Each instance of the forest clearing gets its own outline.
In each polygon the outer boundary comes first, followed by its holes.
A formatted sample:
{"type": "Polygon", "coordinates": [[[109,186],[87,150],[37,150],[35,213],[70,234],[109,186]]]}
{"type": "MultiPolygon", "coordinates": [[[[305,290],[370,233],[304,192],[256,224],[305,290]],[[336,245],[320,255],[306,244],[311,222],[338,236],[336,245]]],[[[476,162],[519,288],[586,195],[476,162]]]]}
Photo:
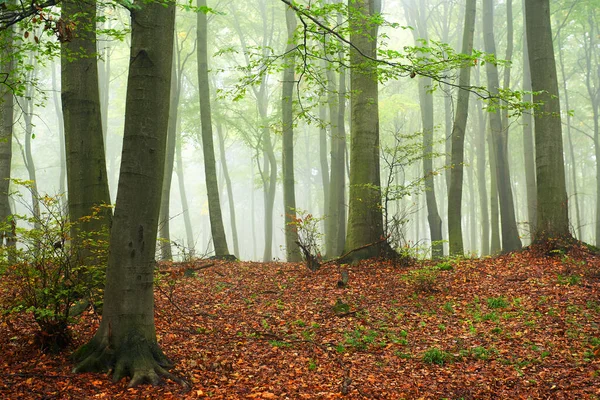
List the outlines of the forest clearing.
{"type": "MultiPolygon", "coordinates": [[[[169,381],[159,386],[126,387],[127,382],[112,383],[109,376],[100,374],[73,374],[67,351],[52,357],[37,350],[32,339],[36,324],[17,315],[0,324],[0,346],[3,350],[0,374],[0,397],[4,399],[81,399],[85,398],[128,399],[246,398],[265,399],[285,398],[476,399],[496,398],[513,399],[591,399],[600,397],[600,257],[581,247],[566,253],[525,250],[493,258],[419,263],[406,269],[378,260],[365,260],[354,266],[327,265],[313,274],[303,264],[197,261],[195,276],[183,277],[183,271],[191,266],[182,263],[160,266],[171,272],[162,274],[155,289],[157,335],[161,347],[177,366],[173,372],[190,383],[190,388],[169,381]],[[337,287],[341,268],[349,268],[348,287],[337,287]]],[[[74,328],[74,348],[86,342],[96,330],[99,320],[91,311],[74,328]]],[[[3,297],[11,291],[0,282],[3,297]]]]}

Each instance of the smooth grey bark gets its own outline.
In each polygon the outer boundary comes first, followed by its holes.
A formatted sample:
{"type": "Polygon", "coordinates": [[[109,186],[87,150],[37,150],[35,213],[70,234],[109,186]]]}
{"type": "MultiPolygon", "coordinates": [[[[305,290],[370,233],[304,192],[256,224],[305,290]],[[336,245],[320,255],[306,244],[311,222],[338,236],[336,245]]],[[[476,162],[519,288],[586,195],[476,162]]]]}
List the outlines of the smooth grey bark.
{"type": "MultiPolygon", "coordinates": [[[[10,189],[12,150],[12,145],[14,121],[14,96],[11,88],[14,83],[14,63],[12,55],[13,36],[13,30],[9,29],[0,33],[2,40],[0,47],[0,76],[4,77],[0,83],[0,223],[10,223],[12,212],[10,204],[10,189]]],[[[7,229],[1,232],[0,246],[13,244],[11,228],[7,225],[7,229]]]]}
{"type": "MultiPolygon", "coordinates": [[[[480,208],[480,212],[481,240],[480,255],[485,256],[490,254],[490,218],[489,214],[487,186],[486,171],[486,125],[481,103],[480,101],[475,101],[475,109],[477,118],[476,137],[477,161],[476,165],[477,173],[477,182],[480,208]]],[[[480,86],[479,71],[477,68],[476,73],[476,85],[480,86]]]]}
{"type": "MultiPolygon", "coordinates": [[[[61,7],[61,16],[64,21],[72,21],[77,28],[72,39],[61,43],[61,96],[64,126],[67,167],[68,205],[70,221],[78,221],[82,218],[92,214],[94,208],[106,204],[110,204],[110,198],[106,166],[98,76],[96,36],[96,0],[86,1],[64,0],[61,7]]],[[[101,208],[96,218],[76,225],[77,229],[87,233],[109,231],[112,215],[111,208],[101,208]]]]}
{"type": "MultiPolygon", "coordinates": [[[[24,142],[23,146],[19,143],[30,183],[31,205],[31,210],[34,220],[34,225],[35,229],[41,229],[40,210],[36,167],[32,152],[32,140],[34,136],[32,120],[35,102],[35,91],[33,85],[29,84],[26,89],[25,96],[19,99],[20,108],[23,112],[23,118],[25,123],[24,142]]],[[[37,71],[35,67],[29,73],[29,82],[33,82],[36,78],[37,71]]],[[[29,58],[33,64],[36,65],[33,56],[29,58]]]]}
{"type": "Polygon", "coordinates": [[[236,215],[235,206],[235,199],[234,199],[232,183],[227,162],[225,147],[225,139],[221,123],[217,120],[215,127],[216,128],[219,145],[220,159],[221,167],[223,172],[228,198],[230,219],[231,223],[232,237],[234,249],[234,255],[238,258],[240,257],[236,215]]]}
{"type": "Polygon", "coordinates": [[[488,113],[487,133],[490,173],[490,222],[491,230],[490,255],[496,255],[501,252],[502,248],[500,229],[500,214],[498,194],[497,173],[496,155],[494,149],[491,127],[489,127],[490,122],[488,113]]]}
{"type": "MultiPolygon", "coordinates": [[[[259,146],[262,152],[264,163],[264,167],[261,171],[260,165],[258,165],[263,187],[264,209],[264,227],[265,241],[263,257],[263,262],[268,262],[272,261],[273,234],[273,216],[274,204],[277,180],[277,163],[274,150],[274,147],[269,126],[268,113],[268,85],[267,74],[262,76],[258,87],[253,85],[251,88],[256,100],[260,119],[261,129],[260,141],[259,146]]],[[[258,3],[262,19],[263,37],[262,42],[263,56],[267,55],[267,51],[271,45],[273,37],[273,27],[269,28],[267,18],[267,13],[266,2],[263,0],[258,3]]],[[[241,30],[239,18],[237,11],[234,7],[230,7],[234,20],[234,27],[239,37],[246,62],[246,65],[250,65],[249,53],[245,35],[241,30]]]]}
{"type": "MultiPolygon", "coordinates": [[[[418,89],[421,117],[423,137],[423,173],[425,178],[424,182],[427,211],[427,217],[429,228],[430,238],[432,245],[432,258],[437,259],[443,257],[443,244],[442,221],[438,209],[434,184],[433,161],[434,110],[433,101],[433,94],[427,91],[431,90],[432,78],[423,76],[418,78],[418,89]]],[[[428,41],[428,31],[426,23],[424,3],[414,0],[406,3],[405,10],[407,15],[411,20],[411,24],[414,24],[413,37],[416,45],[420,45],[419,39],[428,41]]],[[[447,170],[445,176],[449,178],[449,171],[447,170]]],[[[449,143],[448,139],[444,142],[449,143]]]]}
{"type": "Polygon", "coordinates": [[[131,12],[132,24],[130,62],[126,101],[126,114],[119,184],[111,234],[102,319],[99,328],[90,342],[79,349],[73,357],[78,362],[74,372],[101,371],[113,371],[113,380],[117,381],[124,377],[131,377],[129,387],[148,382],[156,385],[162,376],[172,376],[165,370],[172,365],[158,345],[154,320],[154,299],[153,284],[155,264],[155,252],[169,113],[169,97],[163,94],[169,93],[171,76],[175,9],[173,4],[148,3],[138,0],[131,12]]]}
{"type": "Polygon", "coordinates": [[[178,179],[178,185],[182,206],[182,211],[186,235],[186,241],[188,252],[190,257],[193,257],[195,253],[195,238],[193,233],[193,229],[190,216],[189,205],[186,191],[182,152],[182,139],[178,133],[176,140],[176,147],[175,151],[176,163],[175,171],[178,179]]]}
{"type": "MultiPolygon", "coordinates": [[[[197,12],[197,33],[198,37],[197,52],[199,95],[201,120],[202,146],[204,158],[204,166],[209,210],[210,224],[215,254],[218,257],[225,257],[230,254],[228,249],[227,240],[223,223],[216,172],[216,164],[214,151],[209,79],[208,76],[208,23],[206,12],[197,12]]],[[[206,8],[206,0],[198,0],[197,5],[201,10],[206,8]]]]}
{"type": "Polygon", "coordinates": [[[588,18],[588,22],[587,26],[584,25],[587,32],[583,40],[583,49],[585,60],[585,83],[592,111],[594,150],[596,162],[596,198],[595,221],[595,243],[596,247],[600,247],[600,150],[600,77],[598,73],[600,70],[600,57],[598,54],[598,44],[597,37],[600,33],[600,29],[595,22],[595,13],[598,11],[591,5],[587,7],[588,18]]]}
{"type": "MultiPolygon", "coordinates": [[[[349,17],[350,39],[355,47],[350,50],[351,114],[350,182],[348,228],[345,250],[348,251],[384,240],[383,217],[381,207],[380,161],[378,95],[378,79],[376,67],[371,60],[364,57],[376,58],[378,26],[369,19],[380,12],[381,4],[379,0],[349,0],[349,17]]],[[[355,254],[355,259],[367,258],[379,255],[388,250],[382,246],[370,246],[355,254]]]]}
{"type": "MultiPolygon", "coordinates": [[[[533,137],[533,113],[527,111],[522,115],[523,135],[523,144],[524,158],[527,204],[527,213],[529,224],[530,235],[533,241],[536,229],[537,217],[537,187],[535,175],[535,151],[533,137]]],[[[527,92],[531,92],[531,74],[529,60],[526,29],[524,29],[523,40],[523,90],[527,92]]],[[[533,98],[531,93],[525,93],[522,100],[527,103],[533,103],[533,98]]],[[[525,0],[523,0],[523,26],[525,26],[526,11],[525,8],[525,0]]]]}
{"type": "Polygon", "coordinates": [[[178,66],[174,57],[174,64],[172,68],[172,72],[170,94],[170,107],[167,137],[166,152],[164,166],[164,174],[161,191],[161,198],[159,220],[159,238],[160,255],[162,262],[173,259],[170,233],[170,204],[172,177],[174,168],[175,150],[178,131],[178,108],[180,96],[181,83],[179,79],[178,66]]]}
{"type": "Polygon", "coordinates": [[[58,128],[59,148],[59,192],[65,201],[67,200],[66,179],[66,152],[65,145],[64,122],[61,101],[59,96],[60,90],[57,79],[55,66],[53,63],[51,67],[52,75],[53,97],[54,107],[56,112],[58,128]]]}
{"type": "Polygon", "coordinates": [[[542,104],[534,110],[535,127],[536,171],[537,193],[537,223],[535,237],[536,241],[571,237],[569,229],[568,206],[565,177],[559,93],[550,18],[550,7],[549,0],[526,0],[526,23],[529,59],[530,60],[532,88],[535,94],[534,101],[542,104]]]}
{"type": "MultiPolygon", "coordinates": [[[[508,252],[520,249],[522,245],[520,239],[516,221],[514,203],[510,178],[510,173],[508,159],[507,132],[503,130],[499,110],[497,109],[489,113],[490,126],[492,134],[492,146],[495,156],[496,169],[495,173],[497,182],[500,211],[502,242],[502,252],[508,252]]],[[[483,26],[485,51],[492,54],[496,54],[493,24],[493,0],[483,0],[483,26]]],[[[498,94],[499,84],[497,67],[494,63],[486,63],[486,70],[488,81],[488,88],[493,96],[498,94]]],[[[497,100],[492,100],[492,105],[499,107],[501,103],[497,100]]]]}
{"type": "MultiPolygon", "coordinates": [[[[463,178],[464,146],[468,114],[470,93],[466,90],[459,90],[456,113],[452,131],[451,164],[452,168],[448,196],[448,217],[449,251],[451,256],[460,256],[464,254],[462,231],[462,200],[463,178]]],[[[467,0],[461,53],[468,56],[472,55],[476,10],[476,0],[467,0]]],[[[459,81],[459,86],[465,88],[470,86],[471,63],[467,62],[460,70],[459,81]]]]}
{"type": "MultiPolygon", "coordinates": [[[[573,193],[573,197],[575,208],[575,218],[576,216],[575,230],[578,239],[582,241],[582,224],[579,200],[577,170],[577,164],[574,152],[573,138],[571,126],[571,116],[570,112],[566,112],[567,125],[567,136],[571,169],[571,181],[573,193]]],[[[556,34],[557,42],[557,46],[559,57],[559,63],[562,79],[562,87],[566,110],[570,110],[570,100],[567,82],[568,77],[566,76],[564,58],[564,50],[562,47],[562,40],[561,29],[556,34]]]]}
{"type": "Polygon", "coordinates": [[[295,42],[294,37],[297,24],[295,15],[295,11],[286,5],[285,10],[287,33],[287,40],[285,66],[283,73],[281,106],[282,110],[282,172],[283,178],[284,228],[285,236],[286,256],[287,262],[297,262],[302,260],[298,243],[298,235],[296,223],[296,208],[295,191],[294,168],[294,142],[293,101],[295,81],[295,52],[294,54],[295,42]]]}

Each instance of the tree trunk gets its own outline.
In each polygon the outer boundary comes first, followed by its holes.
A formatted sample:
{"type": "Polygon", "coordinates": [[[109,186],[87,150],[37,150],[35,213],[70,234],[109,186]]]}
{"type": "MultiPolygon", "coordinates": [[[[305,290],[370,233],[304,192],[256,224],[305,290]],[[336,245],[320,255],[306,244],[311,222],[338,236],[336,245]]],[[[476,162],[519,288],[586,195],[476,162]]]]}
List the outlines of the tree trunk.
{"type": "Polygon", "coordinates": [[[126,101],[126,114],[118,192],[110,240],[110,248],[102,320],[95,336],[75,353],[76,372],[97,371],[113,371],[113,380],[117,381],[130,375],[129,387],[147,382],[157,384],[162,376],[170,375],[166,370],[171,364],[158,345],[154,321],[154,299],[153,286],[156,242],[169,114],[169,96],[171,75],[175,8],[173,4],[148,3],[138,0],[131,12],[131,53],[126,101]]]}
{"type": "MultiPolygon", "coordinates": [[[[1,33],[3,37],[3,42],[0,48],[0,75],[4,77],[4,81],[0,86],[0,223],[5,223],[9,224],[12,213],[10,203],[10,187],[12,151],[12,144],[14,120],[14,96],[11,88],[14,83],[14,63],[12,54],[11,54],[13,42],[13,29],[9,29],[1,33]]],[[[13,243],[12,233],[10,227],[6,225],[7,229],[1,232],[0,246],[8,245],[13,243]]]]}
{"type": "MultiPolygon", "coordinates": [[[[225,231],[223,223],[216,172],[216,164],[214,152],[212,122],[210,99],[210,91],[208,75],[208,45],[207,16],[205,12],[201,11],[197,13],[197,23],[198,45],[197,49],[199,93],[202,137],[202,145],[204,157],[205,176],[207,191],[211,231],[216,257],[224,257],[229,255],[225,231]]],[[[197,5],[201,10],[206,8],[206,0],[198,0],[197,5]]]]}
{"type": "Polygon", "coordinates": [[[295,192],[294,169],[294,138],[293,115],[293,101],[295,81],[295,54],[294,50],[295,44],[294,36],[297,24],[294,10],[286,5],[285,10],[287,30],[287,40],[285,66],[283,73],[282,92],[282,151],[283,196],[284,204],[284,220],[285,224],[284,229],[285,235],[286,257],[288,262],[298,262],[302,260],[298,244],[298,235],[296,222],[296,207],[295,192]]]}
{"type": "MultiPolygon", "coordinates": [[[[477,182],[480,207],[481,241],[480,255],[485,256],[490,254],[490,221],[488,203],[487,183],[486,176],[486,126],[485,119],[483,115],[482,106],[480,101],[475,101],[475,108],[477,116],[476,140],[477,156],[477,182]]],[[[479,86],[479,72],[476,68],[476,85],[479,86]]]]}
{"type": "MultiPolygon", "coordinates": [[[[64,123],[67,169],[68,202],[70,219],[75,222],[86,216],[91,215],[93,208],[103,204],[110,204],[110,200],[104,146],[97,63],[96,30],[88,27],[95,27],[96,19],[96,1],[83,1],[67,0],[62,2],[62,20],[72,21],[77,28],[72,40],[61,43],[61,97],[64,123]]],[[[98,218],[89,220],[83,224],[77,224],[77,229],[87,233],[109,231],[112,215],[111,208],[105,208],[100,211],[98,218]]]]}
{"type": "Polygon", "coordinates": [[[64,122],[61,103],[59,95],[60,91],[56,75],[56,69],[54,63],[51,65],[52,71],[53,100],[57,118],[59,142],[59,192],[65,201],[67,196],[66,183],[66,162],[65,145],[64,122]]]}
{"type": "MultiPolygon", "coordinates": [[[[173,259],[170,234],[170,206],[171,188],[174,165],[175,152],[178,130],[178,108],[181,88],[179,78],[178,69],[175,64],[172,68],[172,72],[170,94],[170,108],[165,161],[164,166],[164,174],[161,192],[161,199],[159,219],[159,232],[161,260],[165,261],[173,259]]],[[[174,57],[174,65],[177,58],[174,57]]]]}
{"type": "MultiPolygon", "coordinates": [[[[576,220],[576,224],[575,228],[577,233],[577,238],[582,241],[582,227],[579,200],[577,178],[577,162],[575,157],[572,137],[571,120],[571,116],[570,112],[566,112],[567,124],[567,135],[569,146],[569,152],[571,168],[571,173],[573,192],[573,197],[575,208],[576,220]]],[[[559,54],[559,63],[561,71],[563,88],[563,94],[565,101],[565,106],[566,110],[570,110],[569,97],[569,92],[567,82],[567,77],[565,71],[564,56],[563,58],[562,38],[560,30],[556,33],[557,41],[557,47],[559,54]]],[[[531,118],[531,113],[528,117],[531,118]]]]}
{"type": "MultiPolygon", "coordinates": [[[[462,232],[462,199],[463,177],[464,149],[464,143],[468,113],[470,92],[466,90],[460,90],[458,96],[456,114],[452,130],[451,168],[452,167],[448,197],[448,221],[449,243],[449,252],[451,256],[463,256],[464,250],[462,232]]],[[[475,0],[467,0],[466,7],[462,48],[462,54],[469,56],[472,54],[476,8],[475,0]]],[[[471,62],[463,66],[460,71],[459,84],[460,87],[468,87],[470,84],[471,62]]]]}
{"type": "MultiPolygon", "coordinates": [[[[442,221],[439,215],[434,184],[433,163],[434,108],[433,105],[433,95],[427,91],[431,89],[432,82],[431,78],[423,76],[418,78],[418,84],[419,102],[421,114],[423,141],[423,173],[425,177],[424,183],[430,235],[432,246],[432,258],[437,259],[443,257],[443,246],[442,221]]],[[[410,23],[414,25],[413,36],[416,46],[421,45],[419,38],[428,41],[428,32],[426,23],[424,3],[420,1],[420,7],[418,1],[411,1],[405,9],[407,16],[411,19],[410,23]]],[[[444,176],[449,177],[447,170],[444,176]]]]}
{"type": "Polygon", "coordinates": [[[186,242],[189,256],[193,257],[195,253],[195,238],[193,232],[186,190],[185,185],[185,180],[182,156],[182,139],[178,133],[176,140],[176,166],[175,170],[178,178],[178,185],[182,206],[182,210],[186,235],[186,242]]]}
{"type": "Polygon", "coordinates": [[[532,88],[535,94],[534,99],[535,103],[543,103],[540,107],[535,109],[535,138],[536,160],[537,201],[537,221],[535,241],[543,241],[549,239],[571,237],[569,230],[568,207],[564,167],[561,118],[557,76],[550,19],[550,7],[549,0],[526,0],[526,22],[528,49],[531,71],[532,88]]]}
{"type": "Polygon", "coordinates": [[[225,181],[228,197],[230,219],[231,223],[232,235],[234,250],[234,255],[238,258],[240,257],[237,227],[235,205],[235,200],[233,194],[233,190],[226,157],[225,146],[225,140],[222,127],[219,121],[216,124],[216,129],[219,143],[220,159],[225,181]]]}
{"type": "MultiPolygon", "coordinates": [[[[375,58],[378,27],[369,19],[379,13],[381,4],[379,0],[349,0],[348,4],[350,13],[349,23],[350,29],[350,39],[355,47],[350,50],[351,79],[351,120],[350,184],[348,228],[345,251],[380,241],[384,238],[383,219],[381,204],[379,130],[378,95],[378,79],[376,66],[373,61],[364,57],[375,58]]],[[[383,246],[370,246],[354,256],[357,258],[366,258],[381,255],[383,246]]]]}
{"type": "MultiPolygon", "coordinates": [[[[530,235],[533,242],[536,230],[537,214],[537,187],[535,177],[535,159],[534,161],[535,150],[533,140],[533,116],[532,111],[527,111],[522,115],[524,160],[527,200],[527,211],[530,235]]],[[[528,51],[526,30],[524,28],[523,47],[523,90],[527,92],[531,92],[531,76],[528,51]]],[[[525,93],[522,100],[527,103],[533,103],[533,98],[531,93],[525,93]]],[[[525,0],[523,0],[523,26],[525,26],[525,0]]]]}
{"type": "MultiPolygon", "coordinates": [[[[508,159],[507,138],[507,132],[503,131],[500,114],[497,109],[489,114],[492,137],[492,147],[495,155],[497,184],[500,209],[502,241],[502,248],[504,252],[510,252],[522,248],[516,221],[513,196],[510,180],[510,175],[508,159]]],[[[483,0],[483,26],[485,51],[492,54],[496,54],[493,26],[493,0],[483,0]]],[[[499,81],[497,67],[492,63],[486,63],[486,69],[488,80],[488,87],[492,95],[498,95],[499,81]]],[[[498,100],[492,100],[492,104],[496,107],[501,106],[498,100]]]]}

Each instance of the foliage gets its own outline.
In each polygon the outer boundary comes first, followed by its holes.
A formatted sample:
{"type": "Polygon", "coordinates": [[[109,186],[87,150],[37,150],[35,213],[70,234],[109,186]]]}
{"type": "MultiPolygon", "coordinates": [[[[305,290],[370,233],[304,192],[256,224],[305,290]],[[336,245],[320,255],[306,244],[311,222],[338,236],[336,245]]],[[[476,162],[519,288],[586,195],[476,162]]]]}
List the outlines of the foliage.
{"type": "Polygon", "coordinates": [[[420,292],[432,292],[436,290],[436,282],[438,278],[439,274],[439,269],[431,266],[425,266],[425,267],[413,270],[408,273],[405,277],[409,284],[413,287],[415,291],[420,292]]]}
{"type": "Polygon", "coordinates": [[[35,199],[41,205],[39,218],[28,216],[13,216],[3,229],[8,230],[13,227],[15,246],[0,247],[0,272],[4,281],[10,283],[10,296],[3,299],[0,307],[5,314],[32,315],[39,328],[38,343],[42,349],[55,352],[70,343],[69,325],[74,321],[71,315],[72,306],[81,301],[89,302],[96,307],[100,305],[105,274],[105,267],[108,251],[108,232],[84,232],[78,228],[85,223],[98,218],[104,209],[100,205],[93,210],[91,215],[74,222],[70,222],[62,206],[60,196],[43,195],[35,199]],[[77,232],[77,236],[72,238],[72,232],[77,232]]]}
{"type": "Polygon", "coordinates": [[[319,230],[319,225],[324,218],[316,218],[311,214],[302,210],[295,210],[296,214],[293,219],[289,224],[293,225],[297,229],[298,237],[298,244],[302,252],[303,257],[308,267],[311,271],[315,271],[320,267],[321,257],[321,250],[322,234],[319,230]]]}
{"type": "Polygon", "coordinates": [[[452,359],[452,355],[438,348],[431,348],[424,352],[422,359],[425,363],[430,364],[444,365],[444,364],[452,359]]]}

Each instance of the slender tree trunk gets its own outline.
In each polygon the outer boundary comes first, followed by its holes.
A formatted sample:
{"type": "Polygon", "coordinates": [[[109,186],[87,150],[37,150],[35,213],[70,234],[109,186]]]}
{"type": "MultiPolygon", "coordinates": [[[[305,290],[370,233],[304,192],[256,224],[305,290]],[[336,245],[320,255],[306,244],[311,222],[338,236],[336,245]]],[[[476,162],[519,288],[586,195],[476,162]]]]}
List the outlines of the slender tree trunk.
{"type": "MultiPolygon", "coordinates": [[[[535,176],[535,159],[534,161],[535,150],[533,140],[533,117],[532,112],[527,111],[522,115],[524,160],[527,198],[527,212],[531,239],[534,240],[534,233],[536,232],[537,212],[537,188],[535,176]]],[[[527,92],[531,92],[531,76],[528,51],[526,30],[524,28],[523,43],[523,90],[527,92]]],[[[533,99],[532,94],[526,93],[523,98],[524,102],[532,103],[533,99]]],[[[525,26],[525,19],[526,15],[525,8],[525,0],[523,0],[523,26],[525,26]]]]}
{"type": "MultiPolygon", "coordinates": [[[[174,165],[176,143],[178,131],[177,127],[178,121],[178,109],[180,94],[180,88],[178,75],[176,65],[172,66],[172,72],[170,94],[170,106],[166,153],[164,167],[164,174],[161,191],[161,199],[159,219],[159,232],[161,260],[165,261],[173,259],[170,232],[170,206],[171,188],[174,165]]],[[[176,60],[174,56],[174,65],[176,60]]]]}
{"type": "MultiPolygon", "coordinates": [[[[12,146],[14,119],[14,98],[11,87],[14,83],[14,64],[12,52],[13,38],[13,30],[9,29],[1,33],[3,41],[0,47],[0,75],[4,77],[4,81],[0,86],[0,223],[9,223],[12,213],[10,203],[10,189],[12,150],[12,146]]],[[[9,245],[13,243],[12,232],[11,226],[7,226],[1,233],[0,246],[9,245]]]]}
{"type": "MultiPolygon", "coordinates": [[[[490,112],[489,116],[492,135],[492,147],[495,154],[496,168],[495,172],[497,180],[498,194],[500,208],[502,243],[502,248],[504,252],[510,252],[522,248],[516,221],[513,196],[510,180],[510,174],[508,161],[507,132],[503,131],[499,111],[494,112],[490,112]]],[[[493,0],[483,0],[483,21],[484,43],[486,52],[496,54],[493,26],[493,0]]],[[[497,67],[492,63],[486,63],[486,69],[489,89],[493,96],[498,94],[499,83],[497,67]]]]}
{"type": "Polygon", "coordinates": [[[549,0],[526,0],[526,22],[528,49],[531,71],[532,88],[535,94],[534,101],[543,104],[535,112],[536,181],[537,185],[537,225],[535,240],[540,241],[555,238],[571,237],[569,230],[568,207],[565,177],[559,94],[550,18],[550,7],[549,0]]]}
{"type": "Polygon", "coordinates": [[[182,206],[182,211],[186,235],[188,252],[190,257],[193,257],[195,253],[195,238],[193,232],[186,190],[185,179],[182,156],[182,140],[178,132],[176,140],[176,150],[175,154],[176,160],[176,166],[175,170],[178,178],[178,185],[182,206]]]}
{"type": "MultiPolygon", "coordinates": [[[[464,144],[468,114],[470,92],[461,89],[458,94],[458,101],[455,119],[452,130],[452,144],[451,163],[452,169],[448,197],[448,216],[449,248],[450,255],[464,255],[464,250],[462,232],[462,199],[463,177],[464,149],[464,144]]],[[[464,27],[462,50],[462,54],[470,56],[473,48],[474,29],[476,12],[476,5],[475,0],[467,0],[464,27]]],[[[459,87],[468,87],[470,84],[471,65],[464,65],[460,72],[459,83],[459,87]]]]}
{"type": "MultiPolygon", "coordinates": [[[[210,99],[210,91],[208,75],[208,44],[207,17],[206,13],[201,11],[197,13],[197,23],[198,45],[197,49],[198,65],[198,73],[200,108],[202,131],[202,145],[204,157],[204,162],[209,211],[211,230],[216,257],[224,257],[229,255],[226,236],[222,218],[217,179],[216,174],[216,164],[214,152],[212,123],[210,99]]],[[[197,5],[201,10],[206,8],[206,0],[198,0],[197,5]]]]}
{"type": "Polygon", "coordinates": [[[295,44],[294,36],[297,24],[294,10],[285,5],[285,10],[287,30],[287,41],[286,52],[288,55],[283,73],[282,92],[282,150],[283,197],[284,203],[284,220],[285,224],[284,229],[285,235],[286,257],[288,262],[296,262],[301,261],[300,251],[298,245],[298,235],[296,223],[296,207],[295,192],[294,169],[294,137],[293,114],[293,101],[295,81],[295,55],[293,51],[295,44]]]}
{"type": "MultiPolygon", "coordinates": [[[[64,123],[66,151],[69,214],[72,221],[78,221],[82,218],[91,214],[93,208],[103,204],[110,204],[110,198],[106,166],[98,76],[96,36],[96,0],[84,1],[67,0],[62,2],[62,20],[73,22],[77,28],[71,41],[61,43],[61,94],[64,123]]],[[[76,228],[88,233],[106,231],[110,229],[112,214],[111,208],[105,208],[97,215],[101,218],[88,220],[85,224],[78,224],[76,228]]]]}
{"type": "Polygon", "coordinates": [[[74,356],[78,363],[75,372],[98,371],[113,371],[113,380],[117,381],[126,376],[131,376],[129,387],[148,382],[156,385],[162,376],[170,376],[166,370],[171,364],[158,345],[154,320],[154,298],[153,285],[155,262],[155,252],[169,113],[169,97],[163,95],[170,91],[175,11],[175,6],[137,0],[132,10],[131,59],[127,89],[126,114],[119,185],[111,235],[102,320],[96,333],[89,343],[78,350],[74,356]]]}
{"type": "Polygon", "coordinates": [[[240,257],[239,246],[236,217],[235,204],[231,179],[228,168],[225,150],[225,140],[222,127],[219,121],[216,124],[216,128],[219,144],[220,158],[226,186],[228,196],[230,220],[231,222],[232,235],[234,250],[234,255],[238,258],[240,257]]]}
{"type": "MultiPolygon", "coordinates": [[[[486,126],[481,103],[476,100],[475,107],[477,118],[476,138],[477,156],[477,180],[480,208],[481,241],[480,256],[485,256],[490,254],[490,223],[488,203],[487,183],[486,174],[486,126]]],[[[479,74],[477,71],[477,84],[479,87],[479,74]]]]}
{"type": "Polygon", "coordinates": [[[65,146],[64,123],[62,111],[62,107],[59,95],[60,91],[56,75],[56,69],[54,64],[52,64],[52,76],[53,100],[57,118],[58,129],[59,145],[59,192],[64,198],[66,200],[67,193],[66,186],[66,161],[65,146]]]}
{"type": "MultiPolygon", "coordinates": [[[[442,221],[439,215],[434,184],[433,163],[434,108],[433,105],[433,94],[428,92],[431,88],[432,82],[431,78],[423,76],[419,77],[418,84],[419,102],[420,106],[423,136],[423,171],[425,178],[425,193],[427,209],[430,238],[432,245],[432,258],[437,259],[443,257],[443,246],[442,221]]],[[[412,31],[415,45],[420,45],[418,41],[421,39],[428,41],[428,34],[426,22],[424,3],[420,1],[420,7],[418,1],[412,1],[405,9],[416,29],[412,31]]],[[[447,170],[445,176],[449,178],[449,171],[447,170]]]]}
{"type": "Polygon", "coordinates": [[[323,230],[325,234],[325,242],[327,242],[327,238],[331,236],[327,222],[328,214],[328,209],[330,193],[329,170],[329,163],[327,157],[328,152],[327,147],[327,133],[326,126],[327,110],[324,103],[326,99],[322,99],[319,105],[319,117],[320,121],[319,132],[319,152],[320,172],[323,191],[323,212],[322,214],[327,216],[323,221],[323,230]]]}
{"type": "Polygon", "coordinates": [[[500,214],[498,196],[497,173],[496,174],[497,168],[496,158],[491,130],[490,128],[487,135],[488,139],[488,144],[490,164],[490,194],[491,228],[491,236],[490,253],[493,255],[500,253],[502,249],[502,245],[500,235],[500,214]]]}

